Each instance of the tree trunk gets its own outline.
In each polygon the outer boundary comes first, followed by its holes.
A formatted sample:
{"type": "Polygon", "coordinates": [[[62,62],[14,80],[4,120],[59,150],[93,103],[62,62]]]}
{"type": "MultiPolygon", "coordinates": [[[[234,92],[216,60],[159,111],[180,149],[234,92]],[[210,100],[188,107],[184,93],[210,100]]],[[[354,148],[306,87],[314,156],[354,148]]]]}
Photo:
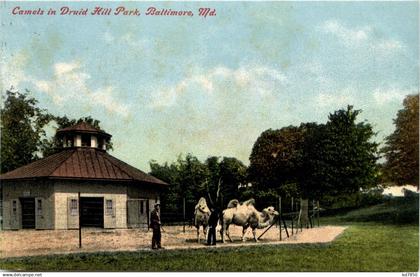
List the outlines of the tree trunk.
{"type": "Polygon", "coordinates": [[[301,216],[300,220],[301,220],[300,222],[303,227],[308,227],[309,225],[309,203],[308,199],[301,199],[301,203],[300,208],[301,208],[300,212],[301,216]]]}

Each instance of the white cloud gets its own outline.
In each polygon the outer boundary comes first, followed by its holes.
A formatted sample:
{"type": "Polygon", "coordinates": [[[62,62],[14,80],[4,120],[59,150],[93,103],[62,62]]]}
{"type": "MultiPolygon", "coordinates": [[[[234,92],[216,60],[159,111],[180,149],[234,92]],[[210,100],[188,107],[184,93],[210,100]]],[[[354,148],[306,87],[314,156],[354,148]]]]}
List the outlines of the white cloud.
{"type": "Polygon", "coordinates": [[[30,77],[24,73],[23,69],[27,63],[27,59],[26,55],[19,53],[14,56],[12,61],[8,60],[7,61],[5,57],[1,57],[0,66],[0,82],[1,88],[0,88],[2,92],[7,89],[15,88],[15,89],[19,87],[20,83],[30,80],[30,77]]]}
{"type": "Polygon", "coordinates": [[[352,28],[348,27],[342,23],[337,20],[327,20],[320,26],[320,30],[325,33],[330,34],[336,37],[341,44],[348,48],[366,48],[370,49],[376,53],[382,55],[386,55],[401,51],[405,49],[405,46],[403,42],[393,39],[385,39],[375,36],[373,27],[369,26],[358,27],[352,28]]]}
{"type": "Polygon", "coordinates": [[[152,96],[151,107],[162,107],[174,105],[179,97],[189,90],[195,88],[199,91],[206,93],[210,95],[219,89],[227,88],[225,86],[231,86],[240,90],[245,94],[254,93],[260,97],[269,96],[275,91],[287,83],[287,78],[283,73],[276,69],[269,67],[257,65],[249,65],[233,69],[223,66],[219,66],[200,73],[194,73],[178,82],[173,86],[160,89],[152,96]]]}
{"type": "Polygon", "coordinates": [[[90,97],[91,100],[95,103],[101,103],[100,105],[104,106],[107,111],[121,115],[125,117],[126,116],[130,113],[129,108],[128,106],[124,104],[118,103],[113,95],[115,92],[113,86],[109,86],[99,90],[93,92],[90,97]]]}
{"type": "Polygon", "coordinates": [[[315,101],[316,105],[319,107],[332,109],[333,108],[343,108],[354,103],[355,100],[353,96],[350,88],[346,88],[341,91],[336,93],[330,93],[322,92],[317,95],[315,101]]]}
{"type": "Polygon", "coordinates": [[[376,88],[373,92],[373,97],[376,103],[381,106],[394,102],[395,103],[402,103],[404,98],[408,95],[411,94],[418,93],[418,90],[416,93],[416,89],[401,89],[396,87],[393,87],[389,88],[376,88]]]}
{"type": "Polygon", "coordinates": [[[64,75],[80,68],[80,63],[78,62],[72,62],[68,63],[56,63],[54,66],[55,74],[58,76],[62,76],[64,75]]]}
{"type": "Polygon", "coordinates": [[[364,27],[360,29],[352,29],[348,28],[339,22],[335,20],[327,20],[321,27],[325,33],[329,33],[335,35],[342,42],[347,46],[351,46],[355,44],[359,44],[367,41],[371,32],[371,27],[364,27]]]}
{"type": "Polygon", "coordinates": [[[107,31],[103,35],[103,39],[106,43],[113,44],[123,44],[126,48],[127,46],[131,48],[138,49],[138,48],[144,51],[145,51],[151,46],[149,46],[150,40],[145,38],[138,39],[135,37],[133,33],[129,32],[124,33],[117,36],[115,36],[111,33],[107,31]]]}
{"type": "Polygon", "coordinates": [[[64,63],[56,63],[54,66],[54,77],[50,80],[34,80],[32,81],[38,90],[48,95],[56,105],[61,106],[71,103],[72,105],[80,104],[89,106],[94,105],[98,107],[103,107],[108,112],[116,114],[126,118],[129,114],[129,106],[119,101],[115,96],[115,89],[110,86],[94,90],[89,87],[88,80],[92,77],[87,73],[83,72],[80,63],[76,61],[72,62],[64,63]]]}

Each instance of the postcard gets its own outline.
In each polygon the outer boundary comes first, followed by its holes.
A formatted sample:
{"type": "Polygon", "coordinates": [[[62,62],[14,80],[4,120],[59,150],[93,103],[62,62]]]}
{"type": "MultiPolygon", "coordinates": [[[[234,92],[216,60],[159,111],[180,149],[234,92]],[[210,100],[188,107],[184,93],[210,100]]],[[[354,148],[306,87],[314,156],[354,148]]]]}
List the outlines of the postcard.
{"type": "Polygon", "coordinates": [[[1,65],[1,221],[0,268],[7,271],[172,272],[397,272],[403,276],[418,276],[418,183],[419,2],[413,1],[1,1],[1,65]]]}

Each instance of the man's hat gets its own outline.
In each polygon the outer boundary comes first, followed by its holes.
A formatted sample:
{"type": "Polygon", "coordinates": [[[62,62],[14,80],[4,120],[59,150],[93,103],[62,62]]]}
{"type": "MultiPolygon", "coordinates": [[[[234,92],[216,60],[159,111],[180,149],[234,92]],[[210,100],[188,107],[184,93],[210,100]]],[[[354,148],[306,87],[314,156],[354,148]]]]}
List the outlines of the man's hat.
{"type": "Polygon", "coordinates": [[[160,203],[157,203],[153,206],[155,207],[160,206],[160,203]]]}

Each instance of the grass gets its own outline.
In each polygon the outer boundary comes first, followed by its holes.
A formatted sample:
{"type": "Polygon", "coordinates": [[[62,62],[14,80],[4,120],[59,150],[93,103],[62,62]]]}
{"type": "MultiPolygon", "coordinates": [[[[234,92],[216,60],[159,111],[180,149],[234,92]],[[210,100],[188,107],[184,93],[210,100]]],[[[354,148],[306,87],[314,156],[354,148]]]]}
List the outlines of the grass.
{"type": "Polygon", "coordinates": [[[363,222],[376,222],[384,224],[394,224],[398,225],[411,224],[419,224],[419,197],[399,197],[390,199],[381,204],[375,205],[369,207],[358,209],[324,219],[327,223],[337,222],[335,223],[346,222],[352,224],[352,223],[363,222]]]}
{"type": "Polygon", "coordinates": [[[419,268],[419,235],[418,222],[409,222],[406,218],[413,218],[410,214],[418,212],[418,203],[414,210],[410,204],[396,201],[368,208],[356,210],[340,216],[323,218],[321,224],[337,224],[349,226],[345,232],[333,242],[328,244],[317,244],[257,246],[234,248],[158,251],[96,253],[14,258],[0,260],[0,268],[11,270],[34,271],[283,271],[287,272],[302,271],[318,272],[327,271],[380,271],[417,272],[419,268]],[[395,216],[395,209],[404,216],[395,216]],[[381,217],[389,219],[382,222],[377,222],[381,217]],[[396,222],[403,219],[404,224],[396,222]]]}

